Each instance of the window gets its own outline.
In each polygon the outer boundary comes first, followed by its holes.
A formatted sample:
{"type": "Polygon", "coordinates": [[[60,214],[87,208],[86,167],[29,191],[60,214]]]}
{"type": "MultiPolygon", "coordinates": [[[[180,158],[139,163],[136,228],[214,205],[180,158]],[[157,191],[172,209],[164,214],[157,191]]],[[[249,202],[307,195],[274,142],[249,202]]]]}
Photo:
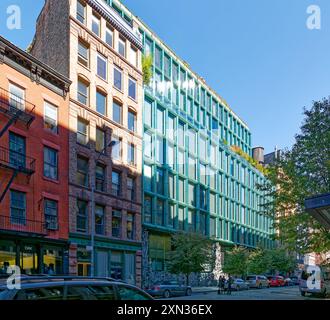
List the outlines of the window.
{"type": "Polygon", "coordinates": [[[164,142],[162,138],[158,137],[157,136],[156,145],[156,161],[163,165],[164,162],[164,142]]]}
{"type": "Polygon", "coordinates": [[[185,146],[185,137],[184,124],[180,122],[179,121],[178,134],[178,144],[179,146],[184,148],[185,146]]]}
{"type": "Polygon", "coordinates": [[[174,175],[169,173],[168,176],[168,194],[171,199],[175,199],[176,182],[175,176],[174,175]]]}
{"type": "Polygon", "coordinates": [[[105,188],[106,170],[104,165],[98,163],[96,166],[95,171],[95,186],[97,191],[105,192],[105,188]]]}
{"type": "Polygon", "coordinates": [[[164,225],[164,201],[160,200],[157,200],[157,207],[155,221],[156,224],[161,226],[164,225]]]}
{"type": "Polygon", "coordinates": [[[213,217],[211,217],[210,220],[210,237],[216,237],[217,232],[216,231],[216,219],[213,217]]]}
{"type": "Polygon", "coordinates": [[[196,231],[196,214],[194,210],[188,210],[188,230],[189,232],[193,232],[196,231]]]}
{"type": "Polygon", "coordinates": [[[190,156],[189,157],[189,161],[188,165],[189,163],[188,174],[189,178],[192,179],[196,180],[196,174],[197,170],[196,159],[195,159],[190,156]]]}
{"type": "Polygon", "coordinates": [[[128,83],[129,91],[128,90],[129,97],[130,97],[135,100],[136,100],[136,81],[130,78],[129,79],[129,85],[128,83]]]}
{"type": "Polygon", "coordinates": [[[25,168],[26,166],[26,144],[25,137],[20,136],[11,132],[9,134],[9,159],[10,165],[14,166],[15,167],[21,167],[25,168]]]}
{"type": "Polygon", "coordinates": [[[100,36],[100,18],[99,18],[93,14],[92,17],[92,32],[98,36],[100,36]]]}
{"type": "Polygon", "coordinates": [[[176,132],[175,131],[175,117],[171,115],[169,115],[168,118],[168,138],[172,140],[174,140],[176,132]]]}
{"type": "Polygon", "coordinates": [[[105,133],[102,129],[98,128],[96,128],[96,136],[95,149],[96,151],[102,153],[100,152],[105,153],[106,150],[105,149],[106,144],[105,141],[105,133]]]}
{"type": "Polygon", "coordinates": [[[152,127],[152,123],[153,123],[152,119],[153,117],[153,113],[152,102],[145,100],[144,105],[144,117],[145,117],[144,121],[145,125],[149,125],[147,126],[152,127]]]}
{"type": "Polygon", "coordinates": [[[170,57],[166,55],[164,57],[164,73],[166,77],[170,78],[171,72],[171,66],[170,57]]]}
{"type": "Polygon", "coordinates": [[[179,200],[180,202],[184,202],[185,200],[185,180],[181,179],[179,179],[179,200]]]}
{"type": "Polygon", "coordinates": [[[117,122],[118,124],[122,124],[122,107],[119,103],[114,100],[113,102],[113,106],[112,115],[113,121],[117,122]]]}
{"type": "Polygon", "coordinates": [[[11,223],[25,225],[26,223],[26,194],[22,192],[11,190],[10,195],[10,215],[11,223]]]}
{"type": "Polygon", "coordinates": [[[97,75],[102,78],[102,79],[107,80],[107,58],[100,54],[98,54],[97,57],[97,75]]]}
{"type": "Polygon", "coordinates": [[[47,102],[45,102],[45,108],[44,123],[44,127],[48,129],[52,132],[55,133],[57,133],[57,107],[47,102]]]}
{"type": "Polygon", "coordinates": [[[104,235],[105,233],[104,224],[105,226],[104,219],[104,213],[105,209],[104,206],[96,205],[95,206],[95,233],[99,235],[104,235]]]}
{"type": "Polygon", "coordinates": [[[88,68],[89,66],[89,46],[80,40],[78,42],[78,62],[88,68]]]}
{"type": "Polygon", "coordinates": [[[158,69],[162,69],[162,53],[161,49],[156,46],[155,55],[155,65],[158,69]]]}
{"type": "Polygon", "coordinates": [[[162,76],[157,70],[154,75],[155,85],[156,93],[160,95],[162,94],[163,90],[162,80],[162,76]]]}
{"type": "Polygon", "coordinates": [[[114,145],[112,147],[112,158],[117,160],[121,160],[122,158],[122,139],[115,136],[113,136],[112,139],[113,142],[114,140],[114,145]]]}
{"type": "Polygon", "coordinates": [[[117,210],[113,210],[112,215],[112,235],[113,237],[120,238],[121,234],[121,221],[122,217],[121,216],[121,212],[117,210]]]}
{"type": "Polygon", "coordinates": [[[135,219],[134,219],[135,217],[133,213],[128,213],[127,216],[127,238],[131,240],[135,239],[134,238],[135,219]]]}
{"type": "Polygon", "coordinates": [[[130,201],[134,201],[135,199],[135,179],[132,177],[127,177],[127,197],[130,201]]]}
{"type": "Polygon", "coordinates": [[[128,130],[133,131],[131,132],[136,132],[136,116],[135,112],[129,110],[128,113],[128,130]]]}
{"type": "Polygon", "coordinates": [[[152,198],[149,196],[145,195],[144,198],[144,222],[147,223],[151,223],[151,219],[152,215],[151,216],[152,208],[152,198]]]}
{"type": "Polygon", "coordinates": [[[44,211],[46,226],[48,230],[57,230],[58,228],[58,202],[53,200],[48,199],[44,199],[44,211]]]}
{"type": "Polygon", "coordinates": [[[172,144],[168,143],[167,152],[167,163],[171,169],[176,169],[174,168],[175,160],[175,148],[172,144]]]}
{"type": "Polygon", "coordinates": [[[113,30],[109,27],[107,27],[106,30],[106,42],[109,46],[113,47],[113,30]]]}
{"type": "Polygon", "coordinates": [[[118,52],[121,56],[125,58],[126,56],[126,42],[123,38],[119,37],[118,42],[118,52]]]}
{"type": "Polygon", "coordinates": [[[85,82],[79,79],[78,80],[78,97],[77,97],[79,102],[85,105],[88,105],[89,93],[89,85],[85,82]]]}
{"type": "Polygon", "coordinates": [[[175,84],[178,80],[179,76],[178,75],[179,73],[178,68],[178,64],[177,66],[174,62],[172,68],[172,75],[173,81],[175,84]]]}
{"type": "Polygon", "coordinates": [[[56,180],[58,179],[58,151],[48,147],[44,147],[44,176],[51,179],[56,180]]]}
{"type": "Polygon", "coordinates": [[[200,188],[200,208],[204,210],[207,210],[207,192],[205,188],[201,187],[200,188]]]}
{"type": "Polygon", "coordinates": [[[152,167],[148,165],[145,164],[144,167],[144,189],[147,191],[152,191],[152,167]]]}
{"type": "Polygon", "coordinates": [[[200,137],[199,142],[199,154],[202,159],[206,160],[208,155],[207,148],[207,142],[206,138],[202,137],[200,137]]]}
{"type": "Polygon", "coordinates": [[[77,227],[76,225],[77,231],[83,232],[85,232],[87,231],[88,211],[87,213],[88,207],[88,203],[85,201],[81,200],[77,200],[77,205],[78,209],[77,216],[77,227]]]}
{"type": "Polygon", "coordinates": [[[175,205],[173,204],[169,204],[168,209],[167,225],[173,228],[175,227],[175,205]]]}
{"type": "Polygon", "coordinates": [[[196,135],[195,131],[191,130],[189,130],[188,133],[189,147],[189,151],[193,153],[196,153],[196,135]]]}
{"type": "Polygon", "coordinates": [[[112,174],[112,195],[116,196],[120,196],[121,186],[121,180],[120,173],[116,171],[113,171],[112,174]]]}
{"type": "Polygon", "coordinates": [[[180,174],[185,175],[185,155],[184,151],[180,150],[178,152],[178,170],[180,174]]]}
{"type": "Polygon", "coordinates": [[[78,118],[77,123],[77,141],[79,144],[86,145],[89,143],[88,123],[83,120],[78,118]]]}
{"type": "Polygon", "coordinates": [[[152,133],[148,132],[145,132],[143,142],[144,140],[144,155],[149,158],[152,158],[153,142],[152,133]]]}
{"type": "Polygon", "coordinates": [[[148,300],[150,299],[147,295],[142,292],[144,291],[140,291],[132,287],[128,287],[120,284],[119,286],[118,284],[118,289],[121,301],[122,300],[148,300]]]}
{"type": "Polygon", "coordinates": [[[116,88],[121,91],[122,91],[122,71],[119,69],[115,67],[114,70],[114,84],[115,88],[116,88]]]}
{"type": "Polygon", "coordinates": [[[135,166],[136,164],[135,149],[135,145],[133,144],[128,144],[128,154],[127,152],[128,160],[127,158],[128,164],[135,166]]]}
{"type": "Polygon", "coordinates": [[[178,229],[180,230],[184,230],[185,215],[184,213],[185,209],[180,207],[178,211],[178,229]]]}
{"type": "Polygon", "coordinates": [[[138,55],[137,50],[135,48],[131,47],[130,48],[130,63],[135,66],[137,67],[138,63],[138,58],[137,60],[138,55]]]}
{"type": "Polygon", "coordinates": [[[165,133],[164,132],[164,110],[160,108],[157,108],[157,131],[161,134],[165,133]]]}
{"type": "Polygon", "coordinates": [[[77,184],[87,187],[88,185],[88,160],[82,157],[78,156],[77,159],[77,184]]]}
{"type": "Polygon", "coordinates": [[[164,193],[164,172],[161,168],[157,168],[156,177],[157,192],[158,194],[163,195],[164,193]]]}
{"type": "Polygon", "coordinates": [[[188,187],[189,204],[189,205],[194,206],[196,206],[195,196],[196,194],[196,189],[194,184],[190,183],[189,182],[188,187]]]}
{"type": "Polygon", "coordinates": [[[107,96],[103,93],[99,91],[97,91],[96,96],[96,111],[99,113],[103,115],[106,115],[107,105],[107,96]]]}
{"type": "Polygon", "coordinates": [[[86,19],[85,15],[86,9],[85,5],[80,1],[77,1],[77,17],[76,15],[77,20],[84,24],[85,24],[85,19],[86,19]]]}
{"type": "Polygon", "coordinates": [[[200,214],[200,223],[199,227],[200,227],[199,229],[201,234],[204,235],[206,234],[206,218],[205,214],[201,213],[200,214]]]}
{"type": "Polygon", "coordinates": [[[149,55],[152,54],[153,50],[153,43],[147,38],[145,38],[145,55],[149,55]]]}
{"type": "Polygon", "coordinates": [[[200,163],[200,182],[204,184],[205,186],[207,183],[207,166],[204,164],[200,163]]]}
{"type": "Polygon", "coordinates": [[[22,88],[18,86],[11,83],[9,84],[10,102],[10,108],[15,110],[17,109],[21,110],[25,110],[25,90],[22,88]]]}

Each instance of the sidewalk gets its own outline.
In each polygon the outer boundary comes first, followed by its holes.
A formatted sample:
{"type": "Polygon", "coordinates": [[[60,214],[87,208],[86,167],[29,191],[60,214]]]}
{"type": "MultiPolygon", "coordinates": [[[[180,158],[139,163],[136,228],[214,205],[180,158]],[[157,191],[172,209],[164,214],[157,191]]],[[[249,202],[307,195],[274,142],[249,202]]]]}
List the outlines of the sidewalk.
{"type": "Polygon", "coordinates": [[[214,287],[214,286],[212,287],[192,287],[192,292],[195,293],[203,293],[216,292],[218,291],[218,287],[214,287]]]}

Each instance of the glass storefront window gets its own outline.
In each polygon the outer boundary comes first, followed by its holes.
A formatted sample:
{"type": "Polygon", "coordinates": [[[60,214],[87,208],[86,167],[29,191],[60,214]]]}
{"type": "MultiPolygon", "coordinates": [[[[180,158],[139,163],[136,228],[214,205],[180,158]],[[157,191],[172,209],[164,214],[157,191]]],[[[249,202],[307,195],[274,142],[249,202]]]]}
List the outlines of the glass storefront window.
{"type": "Polygon", "coordinates": [[[9,266],[16,265],[16,247],[14,243],[8,242],[9,243],[0,244],[0,275],[5,274],[7,274],[7,269],[9,266]]]}
{"type": "Polygon", "coordinates": [[[111,251],[111,274],[110,276],[115,279],[118,279],[123,280],[123,260],[122,253],[113,251],[112,253],[111,251]]]}
{"type": "Polygon", "coordinates": [[[38,254],[37,254],[35,246],[31,245],[22,245],[20,249],[21,249],[20,254],[20,261],[21,273],[29,275],[33,274],[37,274],[39,269],[38,262],[38,254]]]}
{"type": "Polygon", "coordinates": [[[91,252],[89,251],[84,247],[78,247],[77,254],[77,262],[78,272],[78,276],[90,276],[91,274],[91,252]]]}
{"type": "Polygon", "coordinates": [[[47,248],[47,247],[43,249],[43,273],[45,274],[52,275],[56,275],[63,274],[63,253],[62,249],[54,248],[47,248]]]}

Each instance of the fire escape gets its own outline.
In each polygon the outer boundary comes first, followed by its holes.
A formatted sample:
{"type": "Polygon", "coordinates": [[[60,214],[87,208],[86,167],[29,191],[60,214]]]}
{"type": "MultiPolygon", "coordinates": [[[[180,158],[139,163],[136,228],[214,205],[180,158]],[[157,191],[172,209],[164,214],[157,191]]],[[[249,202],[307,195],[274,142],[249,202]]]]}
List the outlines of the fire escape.
{"type": "MultiPolygon", "coordinates": [[[[0,88],[0,115],[4,115],[8,119],[3,126],[1,121],[0,132],[0,139],[10,127],[12,125],[19,121],[29,128],[35,117],[33,112],[36,106],[13,94],[2,88],[0,88]]],[[[19,173],[23,174],[30,178],[35,171],[35,159],[26,156],[26,155],[15,150],[7,149],[0,146],[0,168],[2,168],[11,171],[11,176],[4,189],[0,194],[0,203],[1,203],[15,178],[19,173]]]]}

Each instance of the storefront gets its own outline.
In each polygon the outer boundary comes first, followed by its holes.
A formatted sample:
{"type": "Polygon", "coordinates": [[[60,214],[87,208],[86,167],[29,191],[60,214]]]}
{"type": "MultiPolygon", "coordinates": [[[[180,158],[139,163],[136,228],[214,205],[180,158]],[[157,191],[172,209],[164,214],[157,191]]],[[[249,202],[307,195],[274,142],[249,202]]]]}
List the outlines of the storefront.
{"type": "MultiPolygon", "coordinates": [[[[141,276],[141,246],[127,243],[120,243],[101,241],[96,241],[95,246],[95,275],[102,277],[111,277],[115,279],[122,280],[130,284],[139,285],[141,276]]],[[[80,276],[91,276],[91,251],[90,242],[86,239],[72,239],[71,237],[70,241],[77,244],[76,259],[76,273],[80,276]]]]}
{"type": "Polygon", "coordinates": [[[32,275],[35,274],[46,274],[53,275],[68,274],[68,245],[66,242],[54,241],[43,239],[19,238],[21,239],[0,239],[0,273],[5,273],[8,266],[16,265],[20,267],[22,274],[32,275]]]}

